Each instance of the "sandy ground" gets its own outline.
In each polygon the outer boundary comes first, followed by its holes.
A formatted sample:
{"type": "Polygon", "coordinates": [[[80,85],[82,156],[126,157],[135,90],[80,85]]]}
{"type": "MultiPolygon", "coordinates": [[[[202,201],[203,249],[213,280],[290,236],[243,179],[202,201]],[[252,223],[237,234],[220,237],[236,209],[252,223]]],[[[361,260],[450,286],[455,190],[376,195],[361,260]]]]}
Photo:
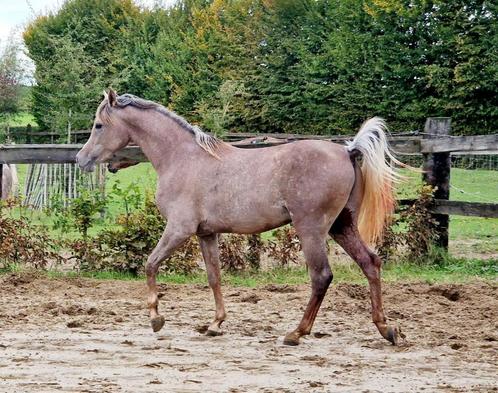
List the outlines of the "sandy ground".
{"type": "Polygon", "coordinates": [[[213,313],[213,300],[208,286],[161,285],[161,309],[167,320],[164,330],[155,334],[150,330],[144,304],[145,286],[142,282],[100,281],[85,279],[48,279],[28,274],[0,276],[0,392],[7,392],[300,392],[483,392],[498,391],[498,285],[486,282],[452,285],[432,285],[421,283],[385,285],[385,302],[389,318],[399,323],[407,337],[401,346],[395,348],[379,336],[370,320],[367,288],[359,285],[333,285],[321,309],[313,334],[295,348],[282,345],[282,336],[297,325],[308,297],[309,288],[305,286],[269,286],[257,289],[225,288],[228,315],[223,336],[212,338],[202,334],[213,313]]]}

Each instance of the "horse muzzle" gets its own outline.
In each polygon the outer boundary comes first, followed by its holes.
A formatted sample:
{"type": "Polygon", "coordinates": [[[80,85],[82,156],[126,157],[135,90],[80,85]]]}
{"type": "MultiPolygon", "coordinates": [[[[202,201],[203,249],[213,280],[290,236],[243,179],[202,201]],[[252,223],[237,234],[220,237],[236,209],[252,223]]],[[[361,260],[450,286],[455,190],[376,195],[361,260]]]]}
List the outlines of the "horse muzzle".
{"type": "Polygon", "coordinates": [[[82,170],[86,172],[90,172],[94,171],[96,164],[96,159],[91,157],[89,157],[84,154],[83,155],[81,151],[76,155],[76,162],[80,168],[82,170]]]}

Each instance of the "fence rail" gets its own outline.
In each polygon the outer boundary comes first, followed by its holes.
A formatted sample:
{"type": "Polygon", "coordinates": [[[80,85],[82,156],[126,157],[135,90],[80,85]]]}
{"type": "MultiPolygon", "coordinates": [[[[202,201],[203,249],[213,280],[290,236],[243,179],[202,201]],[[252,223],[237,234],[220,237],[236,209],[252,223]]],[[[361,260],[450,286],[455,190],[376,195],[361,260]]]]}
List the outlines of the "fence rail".
{"type": "MultiPolygon", "coordinates": [[[[417,135],[391,136],[389,141],[394,151],[399,154],[408,155],[424,155],[424,181],[438,188],[431,210],[439,224],[438,229],[443,248],[447,246],[448,228],[448,215],[477,216],[491,218],[498,218],[498,204],[448,201],[449,190],[450,153],[461,155],[474,155],[479,153],[498,154],[498,134],[470,136],[449,136],[451,121],[447,118],[429,118],[426,123],[424,133],[417,135]]],[[[74,163],[77,152],[81,149],[82,144],[21,144],[19,145],[0,145],[0,171],[2,164],[14,163],[21,164],[46,163],[74,163]]],[[[232,133],[225,135],[224,139],[235,146],[242,148],[263,148],[305,139],[329,140],[338,143],[344,143],[352,138],[351,136],[334,136],[286,134],[249,134],[245,133],[237,134],[232,133]]],[[[148,160],[138,146],[129,146],[114,155],[111,161],[144,162],[148,160]]],[[[87,135],[89,131],[82,130],[72,132],[77,135],[87,135]]],[[[411,202],[408,200],[401,200],[402,205],[411,202]]]]}
{"type": "MultiPolygon", "coordinates": [[[[452,152],[462,155],[468,154],[472,155],[482,151],[488,154],[498,154],[498,134],[482,136],[456,136],[425,140],[418,137],[394,137],[389,139],[392,149],[399,154],[417,154],[444,153],[452,152]]],[[[20,144],[18,145],[0,145],[0,163],[74,163],[76,155],[83,145],[79,144],[20,144]]],[[[331,140],[342,144],[351,137],[332,138],[319,136],[308,136],[301,138],[297,138],[293,135],[285,138],[268,135],[260,135],[254,134],[248,138],[236,141],[233,137],[231,144],[241,148],[255,148],[268,147],[303,139],[312,139],[331,140]]],[[[130,146],[115,154],[112,160],[117,161],[126,159],[141,162],[148,161],[138,146],[130,146]]],[[[242,134],[246,137],[251,134],[242,134]]]]}

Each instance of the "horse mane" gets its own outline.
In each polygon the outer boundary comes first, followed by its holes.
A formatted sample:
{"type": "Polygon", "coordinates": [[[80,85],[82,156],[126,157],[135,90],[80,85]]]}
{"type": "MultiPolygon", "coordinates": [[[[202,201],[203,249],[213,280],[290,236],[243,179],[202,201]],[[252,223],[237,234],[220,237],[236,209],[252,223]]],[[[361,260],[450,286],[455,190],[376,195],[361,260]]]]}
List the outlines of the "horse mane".
{"type": "MultiPolygon", "coordinates": [[[[152,109],[166,116],[175,122],[183,129],[191,133],[198,145],[209,154],[216,158],[220,158],[218,154],[225,143],[219,139],[206,133],[198,126],[190,124],[186,119],[161,105],[157,103],[127,93],[116,97],[116,106],[120,108],[131,106],[140,109],[152,109]]],[[[107,104],[102,107],[102,111],[105,111],[108,118],[110,114],[110,105],[107,104]]]]}

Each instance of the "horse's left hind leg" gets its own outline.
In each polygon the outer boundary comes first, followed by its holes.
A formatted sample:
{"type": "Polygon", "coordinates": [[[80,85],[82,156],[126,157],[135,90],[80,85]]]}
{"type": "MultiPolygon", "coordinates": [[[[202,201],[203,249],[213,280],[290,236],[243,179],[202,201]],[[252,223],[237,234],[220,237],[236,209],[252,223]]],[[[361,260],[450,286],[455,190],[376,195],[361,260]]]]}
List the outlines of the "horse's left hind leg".
{"type": "Polygon", "coordinates": [[[387,325],[383,309],[381,289],[380,272],[382,263],[379,257],[369,249],[360,237],[355,221],[350,212],[345,210],[340,215],[332,227],[329,233],[334,239],[348,254],[352,259],[356,261],[369,281],[372,309],[372,319],[382,336],[394,345],[398,344],[400,333],[398,327],[391,327],[387,325]]]}
{"type": "Polygon", "coordinates": [[[222,334],[221,325],[226,317],[220,282],[221,280],[219,256],[218,239],[217,234],[206,236],[198,236],[199,242],[205,263],[209,284],[214,294],[216,308],[215,319],[208,328],[206,334],[209,336],[216,336],[222,334]]]}
{"type": "Polygon", "coordinates": [[[296,329],[285,336],[284,340],[284,344],[289,345],[298,345],[301,336],[310,334],[314,322],[321,304],[333,277],[328,261],[325,242],[325,238],[319,234],[313,235],[309,233],[301,234],[298,225],[294,224],[299,235],[302,248],[309,270],[312,287],[312,294],[304,314],[300,323],[296,329]]]}

